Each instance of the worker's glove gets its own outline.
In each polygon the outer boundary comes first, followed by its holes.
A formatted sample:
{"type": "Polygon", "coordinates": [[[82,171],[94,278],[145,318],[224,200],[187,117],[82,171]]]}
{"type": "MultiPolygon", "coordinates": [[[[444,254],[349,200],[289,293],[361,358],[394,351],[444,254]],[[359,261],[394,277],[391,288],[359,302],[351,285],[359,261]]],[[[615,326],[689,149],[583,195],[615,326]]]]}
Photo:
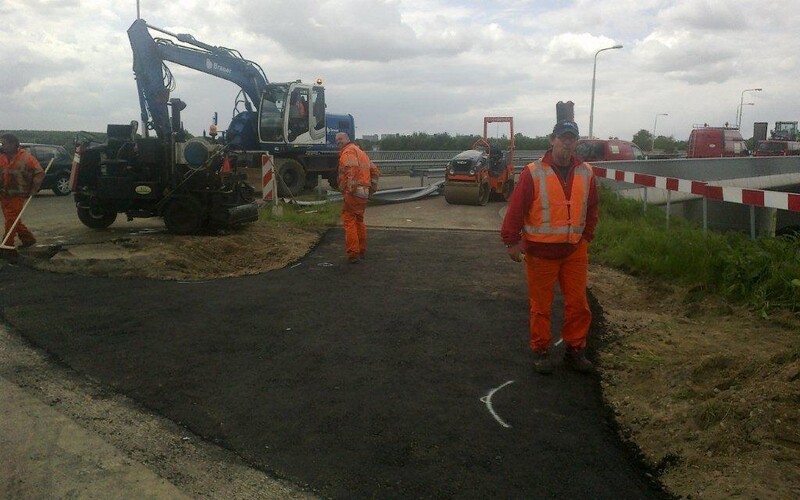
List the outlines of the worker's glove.
{"type": "Polygon", "coordinates": [[[509,246],[508,245],[507,250],[508,254],[511,259],[516,262],[520,262],[524,259],[525,255],[520,242],[517,243],[509,246]]]}

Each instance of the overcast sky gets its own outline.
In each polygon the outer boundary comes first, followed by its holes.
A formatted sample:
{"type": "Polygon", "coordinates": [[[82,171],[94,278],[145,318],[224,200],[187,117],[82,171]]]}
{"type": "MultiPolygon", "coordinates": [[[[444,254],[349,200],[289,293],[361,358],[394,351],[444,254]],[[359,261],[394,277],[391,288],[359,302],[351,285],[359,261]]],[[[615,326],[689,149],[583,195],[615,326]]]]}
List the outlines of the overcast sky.
{"type": "MultiPolygon", "coordinates": [[[[800,40],[800,10],[793,0],[418,0],[224,0],[200,1],[140,0],[140,14],[149,24],[176,33],[189,33],[207,44],[231,47],[262,66],[270,82],[324,79],[329,112],[353,114],[358,134],[428,132],[481,133],[483,116],[514,116],[516,131],[532,137],[551,132],[558,100],[575,102],[575,118],[584,136],[589,130],[593,62],[597,50],[619,44],[625,47],[598,54],[593,135],[629,139],[642,128],[652,132],[658,113],[656,133],[686,140],[693,125],[734,123],[743,90],[762,87],[764,91],[744,93],[743,136],[751,137],[753,121],[800,121],[800,40]]],[[[105,131],[106,123],[125,123],[140,117],[127,29],[137,16],[137,0],[0,0],[0,66],[0,129],[80,130],[105,131]]],[[[171,64],[177,87],[172,95],[188,103],[183,115],[186,129],[200,135],[218,111],[221,128],[227,127],[239,88],[229,82],[171,64]]]]}

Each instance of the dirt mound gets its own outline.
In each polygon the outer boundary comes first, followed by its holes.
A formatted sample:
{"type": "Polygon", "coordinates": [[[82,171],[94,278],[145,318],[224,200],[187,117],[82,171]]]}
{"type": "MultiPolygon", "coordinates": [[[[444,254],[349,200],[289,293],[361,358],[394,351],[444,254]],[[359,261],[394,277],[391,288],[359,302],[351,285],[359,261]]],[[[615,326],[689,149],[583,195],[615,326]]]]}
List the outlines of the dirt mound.
{"type": "Polygon", "coordinates": [[[281,268],[307,254],[320,238],[324,229],[306,229],[260,224],[250,224],[229,232],[189,236],[176,236],[161,232],[135,234],[97,243],[39,248],[20,254],[19,260],[26,265],[46,271],[83,275],[170,280],[205,280],[254,274],[281,268]]]}

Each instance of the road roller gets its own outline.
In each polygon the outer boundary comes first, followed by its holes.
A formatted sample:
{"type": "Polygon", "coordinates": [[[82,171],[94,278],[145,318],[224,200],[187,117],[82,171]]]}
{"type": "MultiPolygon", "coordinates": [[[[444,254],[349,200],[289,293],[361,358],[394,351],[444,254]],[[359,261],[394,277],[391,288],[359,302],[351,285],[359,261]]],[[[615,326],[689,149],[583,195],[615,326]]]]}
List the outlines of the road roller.
{"type": "Polygon", "coordinates": [[[485,205],[489,200],[507,201],[514,189],[514,167],[513,163],[514,143],[513,117],[484,117],[483,137],[474,143],[471,149],[460,153],[451,159],[447,164],[444,191],[446,201],[451,204],[472,205],[485,205]],[[487,137],[488,125],[497,122],[510,123],[510,142],[508,151],[504,151],[496,144],[492,144],[487,137]]]}

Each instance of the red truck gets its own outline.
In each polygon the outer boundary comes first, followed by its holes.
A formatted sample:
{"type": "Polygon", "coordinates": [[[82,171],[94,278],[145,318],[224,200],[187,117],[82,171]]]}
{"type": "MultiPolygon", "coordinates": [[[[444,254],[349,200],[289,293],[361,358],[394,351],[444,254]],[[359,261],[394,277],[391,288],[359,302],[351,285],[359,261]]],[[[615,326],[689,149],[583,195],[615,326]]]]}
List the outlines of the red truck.
{"type": "Polygon", "coordinates": [[[687,151],[687,158],[694,158],[733,157],[750,156],[745,142],[738,128],[724,127],[700,127],[692,130],[690,134],[687,151]]]}

